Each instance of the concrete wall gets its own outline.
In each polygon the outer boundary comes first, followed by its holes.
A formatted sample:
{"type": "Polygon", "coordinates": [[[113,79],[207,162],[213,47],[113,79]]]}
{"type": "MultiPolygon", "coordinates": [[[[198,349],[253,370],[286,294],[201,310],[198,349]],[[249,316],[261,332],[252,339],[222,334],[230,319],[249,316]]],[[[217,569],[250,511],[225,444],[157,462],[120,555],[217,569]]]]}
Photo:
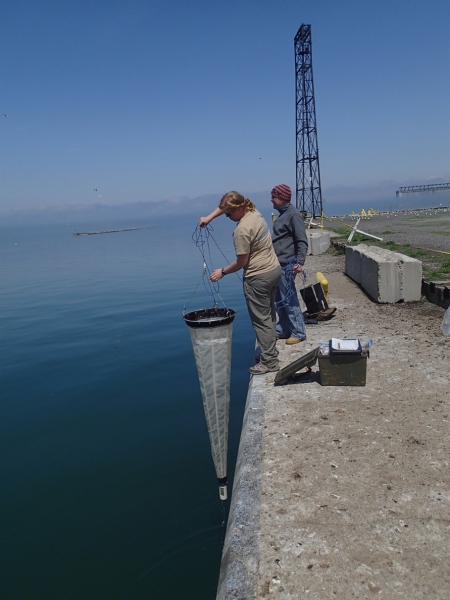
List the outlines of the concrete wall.
{"type": "Polygon", "coordinates": [[[234,478],[230,509],[223,551],[217,595],[217,600],[242,600],[256,598],[258,579],[258,556],[260,524],[262,449],[262,441],[266,394],[266,377],[251,377],[247,399],[234,478]]]}
{"type": "Polygon", "coordinates": [[[419,301],[421,296],[422,272],[422,264],[419,260],[381,248],[360,243],[358,246],[345,246],[345,273],[362,287],[371,298],[380,303],[393,303],[401,301],[419,301]]]}

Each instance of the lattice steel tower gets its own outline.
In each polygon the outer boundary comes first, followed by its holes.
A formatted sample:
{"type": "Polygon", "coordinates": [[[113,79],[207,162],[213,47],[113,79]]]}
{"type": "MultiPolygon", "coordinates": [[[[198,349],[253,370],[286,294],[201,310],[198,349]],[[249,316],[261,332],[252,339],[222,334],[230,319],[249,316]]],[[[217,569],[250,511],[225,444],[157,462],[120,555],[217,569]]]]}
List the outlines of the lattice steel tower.
{"type": "Polygon", "coordinates": [[[302,24],[297,33],[294,40],[296,84],[296,206],[302,211],[314,217],[322,214],[322,198],[320,176],[314,92],[312,58],[311,35],[311,25],[302,24]]]}

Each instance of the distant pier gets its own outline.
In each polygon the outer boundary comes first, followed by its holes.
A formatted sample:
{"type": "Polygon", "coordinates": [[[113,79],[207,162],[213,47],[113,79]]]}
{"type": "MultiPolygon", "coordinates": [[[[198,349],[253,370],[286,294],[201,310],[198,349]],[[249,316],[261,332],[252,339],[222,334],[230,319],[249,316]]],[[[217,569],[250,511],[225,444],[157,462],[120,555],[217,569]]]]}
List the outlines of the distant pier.
{"type": "Polygon", "coordinates": [[[396,196],[407,193],[422,192],[430,192],[445,190],[450,190],[450,183],[445,183],[443,184],[436,184],[422,185],[412,186],[400,187],[398,191],[396,191],[396,196]]]}

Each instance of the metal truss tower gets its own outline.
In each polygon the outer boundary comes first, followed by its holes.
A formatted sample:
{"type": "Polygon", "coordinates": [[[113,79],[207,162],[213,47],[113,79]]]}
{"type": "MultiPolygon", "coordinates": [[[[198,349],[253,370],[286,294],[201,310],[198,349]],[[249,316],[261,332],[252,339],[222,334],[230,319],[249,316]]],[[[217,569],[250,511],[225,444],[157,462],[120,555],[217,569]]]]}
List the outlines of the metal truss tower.
{"type": "Polygon", "coordinates": [[[294,40],[296,84],[296,205],[302,212],[314,217],[322,214],[322,199],[319,162],[313,77],[311,34],[311,25],[302,24],[297,33],[294,40]]]}

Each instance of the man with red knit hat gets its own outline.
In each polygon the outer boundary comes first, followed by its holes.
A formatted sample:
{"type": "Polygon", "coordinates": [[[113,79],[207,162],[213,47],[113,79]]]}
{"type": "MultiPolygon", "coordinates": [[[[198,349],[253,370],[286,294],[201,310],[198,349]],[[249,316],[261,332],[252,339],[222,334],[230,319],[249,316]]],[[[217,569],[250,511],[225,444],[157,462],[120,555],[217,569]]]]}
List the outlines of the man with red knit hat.
{"type": "Polygon", "coordinates": [[[295,276],[302,271],[308,248],[308,243],[303,218],[300,213],[291,203],[291,188],[283,183],[274,187],[271,192],[271,200],[275,209],[280,213],[273,225],[272,241],[275,252],[282,268],[282,277],[278,289],[276,299],[276,307],[278,315],[277,332],[277,339],[285,339],[288,345],[296,344],[306,339],[306,329],[295,285],[295,276]]]}

